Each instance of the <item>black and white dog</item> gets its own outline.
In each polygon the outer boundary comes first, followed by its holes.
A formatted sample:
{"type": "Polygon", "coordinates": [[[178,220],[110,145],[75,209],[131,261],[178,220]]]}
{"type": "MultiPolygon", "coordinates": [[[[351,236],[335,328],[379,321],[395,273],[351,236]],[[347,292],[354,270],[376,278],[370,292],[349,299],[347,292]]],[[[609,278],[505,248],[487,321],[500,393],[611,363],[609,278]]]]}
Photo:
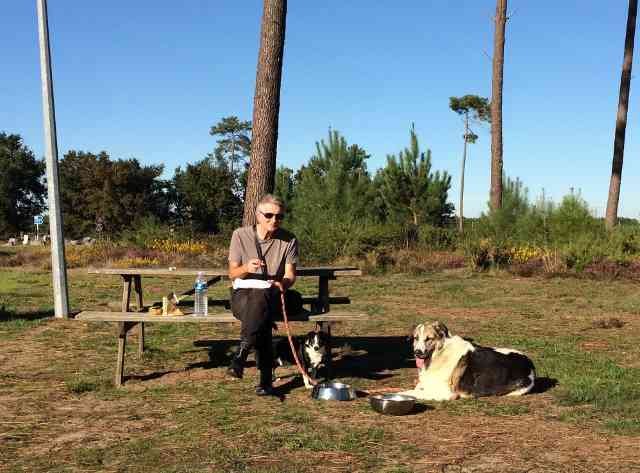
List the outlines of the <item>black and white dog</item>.
{"type": "Polygon", "coordinates": [[[424,400],[452,400],[463,398],[497,395],[505,395],[514,396],[526,394],[534,387],[535,377],[535,369],[531,360],[519,351],[511,349],[483,347],[457,336],[450,335],[446,326],[441,321],[428,324],[420,324],[414,329],[412,345],[419,374],[419,380],[416,389],[402,393],[424,400]]]}
{"type": "MultiPolygon", "coordinates": [[[[319,368],[322,366],[326,369],[327,355],[327,334],[319,331],[312,331],[304,336],[293,337],[294,346],[299,360],[305,372],[313,378],[317,378],[319,368]]],[[[295,364],[288,339],[286,337],[282,338],[274,339],[274,380],[275,378],[275,369],[286,364],[295,364]]],[[[305,387],[310,390],[313,387],[306,376],[303,376],[305,387]]]]}

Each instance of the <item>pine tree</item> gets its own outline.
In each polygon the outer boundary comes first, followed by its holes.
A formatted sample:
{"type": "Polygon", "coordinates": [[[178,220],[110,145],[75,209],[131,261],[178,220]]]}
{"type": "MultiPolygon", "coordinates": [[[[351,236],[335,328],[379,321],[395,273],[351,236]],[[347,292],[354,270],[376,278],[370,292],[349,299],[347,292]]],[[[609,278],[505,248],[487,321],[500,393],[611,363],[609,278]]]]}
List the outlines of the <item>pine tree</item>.
{"type": "Polygon", "coordinates": [[[336,131],[330,131],[328,140],[316,143],[316,153],[307,164],[298,171],[294,179],[294,189],[291,214],[292,220],[291,228],[303,244],[303,253],[308,257],[330,261],[342,255],[351,253],[358,244],[359,237],[370,217],[374,195],[370,177],[365,163],[369,156],[365,150],[355,144],[351,145],[336,131]]]}
{"type": "Polygon", "coordinates": [[[333,219],[362,219],[367,215],[369,203],[368,198],[371,194],[371,181],[366,165],[366,161],[369,157],[365,150],[356,145],[349,145],[344,137],[337,131],[330,130],[327,143],[323,140],[316,144],[316,153],[310,160],[308,164],[300,169],[295,179],[296,183],[296,189],[294,201],[294,207],[296,211],[296,218],[315,218],[321,212],[333,219]]]}
{"type": "Polygon", "coordinates": [[[233,192],[234,177],[231,173],[225,161],[216,159],[210,156],[194,164],[188,164],[184,172],[179,168],[175,169],[174,184],[177,196],[176,207],[176,213],[181,217],[182,223],[191,227],[193,231],[218,233],[226,226],[233,226],[239,223],[241,211],[241,201],[233,192]]]}
{"type": "Polygon", "coordinates": [[[420,151],[418,139],[413,124],[410,131],[410,146],[396,156],[388,155],[386,167],[378,171],[375,181],[376,187],[383,203],[388,220],[394,223],[409,226],[416,226],[426,223],[434,225],[442,225],[446,223],[453,213],[453,205],[447,202],[448,194],[451,183],[451,177],[446,171],[431,173],[431,153],[428,149],[426,153],[420,151]]]}
{"type": "Polygon", "coordinates": [[[624,152],[625,139],[632,67],[637,10],[637,0],[629,0],[624,56],[619,93],[619,102],[616,123],[612,168],[606,213],[606,222],[607,228],[611,229],[617,224],[618,216],[618,205],[619,201],[624,152]]]}
{"type": "Polygon", "coordinates": [[[243,224],[247,225],[255,223],[255,210],[258,202],[264,194],[273,191],[276,166],[281,81],[286,25],[287,0],[264,0],[260,43],[254,100],[252,148],[246,186],[243,224]]]}
{"type": "Polygon", "coordinates": [[[463,225],[464,215],[463,211],[464,195],[464,186],[465,168],[467,156],[467,145],[475,143],[478,137],[470,128],[470,122],[486,122],[490,121],[490,106],[487,98],[482,97],[475,95],[466,95],[462,97],[450,97],[450,106],[451,110],[464,117],[464,132],[463,137],[464,145],[461,169],[460,186],[459,211],[459,223],[458,228],[461,233],[463,230],[463,225]]]}
{"type": "Polygon", "coordinates": [[[251,121],[241,121],[235,116],[224,117],[215,125],[210,128],[209,134],[212,136],[220,136],[221,138],[217,141],[217,145],[214,151],[215,158],[226,160],[229,164],[231,173],[237,172],[241,172],[247,159],[251,153],[251,139],[249,135],[252,128],[251,121]]]}
{"type": "Polygon", "coordinates": [[[45,208],[44,200],[46,192],[44,182],[45,164],[43,160],[36,159],[32,151],[23,143],[22,138],[18,135],[0,132],[0,235],[15,235],[22,230],[28,230],[32,228],[33,216],[42,212],[45,208]]]}
{"type": "Polygon", "coordinates": [[[496,5],[492,83],[491,112],[492,132],[491,155],[491,177],[490,200],[492,210],[497,210],[501,208],[503,187],[502,179],[503,175],[503,138],[502,115],[502,105],[504,66],[505,33],[507,18],[507,0],[497,0],[496,5]]]}

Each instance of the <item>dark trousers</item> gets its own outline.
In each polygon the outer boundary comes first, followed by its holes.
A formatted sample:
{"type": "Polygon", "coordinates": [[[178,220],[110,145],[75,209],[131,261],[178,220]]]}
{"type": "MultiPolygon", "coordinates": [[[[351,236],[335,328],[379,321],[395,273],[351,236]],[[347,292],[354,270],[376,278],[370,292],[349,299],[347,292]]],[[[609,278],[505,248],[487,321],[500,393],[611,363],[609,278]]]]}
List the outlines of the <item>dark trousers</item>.
{"type": "Polygon", "coordinates": [[[232,312],[235,318],[241,321],[241,347],[248,349],[254,348],[256,352],[256,361],[260,374],[260,385],[271,385],[273,364],[272,327],[274,318],[280,311],[280,298],[278,290],[264,289],[235,289],[232,295],[231,304],[232,312]]]}

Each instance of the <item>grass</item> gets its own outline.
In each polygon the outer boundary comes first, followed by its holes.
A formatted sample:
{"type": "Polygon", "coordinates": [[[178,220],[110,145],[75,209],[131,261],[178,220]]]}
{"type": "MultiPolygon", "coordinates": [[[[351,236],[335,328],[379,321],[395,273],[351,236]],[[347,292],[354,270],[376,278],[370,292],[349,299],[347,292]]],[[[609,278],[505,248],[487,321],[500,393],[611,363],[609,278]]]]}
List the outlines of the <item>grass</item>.
{"type": "MultiPolygon", "coordinates": [[[[445,465],[475,465],[493,451],[514,451],[511,461],[524,469],[545,466],[552,472],[557,458],[546,465],[538,454],[541,438],[550,442],[545,448],[574,466],[587,459],[594,471],[624,471],[640,435],[640,370],[638,345],[640,296],[634,283],[621,281],[600,282],[581,279],[518,278],[499,272],[480,274],[461,270],[417,275],[392,274],[340,279],[332,283],[332,293],[353,298],[348,310],[369,313],[369,320],[338,325],[333,331],[350,351],[336,350],[338,377],[365,391],[385,388],[408,389],[416,381],[404,338],[412,324],[435,319],[444,321],[452,332],[471,337],[484,345],[517,347],[533,357],[539,376],[552,382],[544,392],[519,398],[487,398],[446,403],[430,403],[414,415],[395,418],[377,415],[363,398],[352,403],[324,403],[313,401],[301,386],[287,391],[284,401],[254,397],[255,368],[249,368],[243,381],[225,379],[226,347],[237,339],[238,326],[200,326],[193,324],[148,324],[146,353],[142,359],[137,359],[135,332],[127,346],[126,373],[131,376],[121,390],[111,384],[115,359],[115,327],[106,323],[85,323],[51,319],[50,274],[9,269],[0,281],[0,336],[4,343],[0,356],[0,398],[4,404],[0,417],[0,471],[169,471],[306,472],[320,461],[326,471],[442,471],[445,465]],[[604,463],[609,442],[616,444],[617,464],[604,463]],[[586,441],[594,452],[592,457],[579,450],[586,441]]],[[[69,271],[71,307],[76,308],[106,307],[120,296],[120,280],[90,276],[83,270],[69,271]]],[[[145,303],[171,290],[190,287],[190,278],[172,280],[145,278],[145,303]]],[[[314,282],[302,279],[298,287],[305,295],[314,292],[314,282]]],[[[225,296],[227,289],[220,284],[211,295],[225,296]]]]}
{"type": "Polygon", "coordinates": [[[97,391],[99,384],[96,382],[88,380],[78,377],[70,379],[64,382],[69,392],[76,394],[81,394],[86,392],[97,391]]]}

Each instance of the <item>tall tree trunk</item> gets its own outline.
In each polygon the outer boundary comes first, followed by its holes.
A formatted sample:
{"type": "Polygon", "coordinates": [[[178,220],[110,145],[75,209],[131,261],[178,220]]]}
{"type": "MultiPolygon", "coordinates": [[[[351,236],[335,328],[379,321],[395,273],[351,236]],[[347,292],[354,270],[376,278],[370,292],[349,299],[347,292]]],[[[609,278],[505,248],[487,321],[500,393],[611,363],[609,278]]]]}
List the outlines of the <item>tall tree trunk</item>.
{"type": "Polygon", "coordinates": [[[629,0],[628,15],[626,30],[625,47],[619,94],[619,102],[616,121],[612,168],[606,213],[606,224],[607,228],[611,229],[616,225],[618,216],[618,209],[623,162],[627,117],[630,89],[636,21],[637,9],[637,0],[629,0]]]}
{"type": "Polygon", "coordinates": [[[264,0],[261,30],[261,38],[257,69],[253,116],[252,146],[244,206],[243,225],[250,225],[255,223],[255,209],[258,201],[265,194],[273,191],[276,166],[276,161],[281,80],[286,23],[287,0],[264,0]]]}
{"type": "Polygon", "coordinates": [[[502,123],[502,103],[503,81],[505,35],[507,0],[497,0],[495,22],[494,46],[492,80],[491,117],[492,122],[491,129],[492,133],[491,154],[491,178],[490,201],[491,210],[496,210],[502,208],[502,198],[503,154],[502,123]]]}
{"type": "Polygon", "coordinates": [[[468,112],[465,115],[465,124],[464,143],[462,163],[461,170],[460,187],[459,208],[459,232],[463,234],[463,205],[464,185],[465,167],[467,154],[468,138],[469,131],[468,122],[468,112]]]}

